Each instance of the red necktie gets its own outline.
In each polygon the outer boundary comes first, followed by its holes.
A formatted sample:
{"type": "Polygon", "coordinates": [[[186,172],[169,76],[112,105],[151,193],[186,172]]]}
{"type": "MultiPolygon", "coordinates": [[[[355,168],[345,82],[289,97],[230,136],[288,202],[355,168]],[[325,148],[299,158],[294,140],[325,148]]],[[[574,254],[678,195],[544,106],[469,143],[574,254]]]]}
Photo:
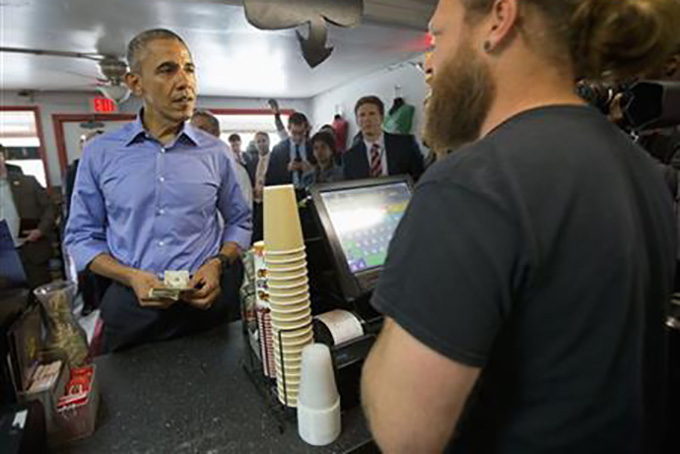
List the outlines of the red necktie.
{"type": "Polygon", "coordinates": [[[380,152],[380,146],[376,143],[374,143],[371,149],[371,160],[370,173],[371,177],[378,177],[382,176],[382,162],[380,152]]]}

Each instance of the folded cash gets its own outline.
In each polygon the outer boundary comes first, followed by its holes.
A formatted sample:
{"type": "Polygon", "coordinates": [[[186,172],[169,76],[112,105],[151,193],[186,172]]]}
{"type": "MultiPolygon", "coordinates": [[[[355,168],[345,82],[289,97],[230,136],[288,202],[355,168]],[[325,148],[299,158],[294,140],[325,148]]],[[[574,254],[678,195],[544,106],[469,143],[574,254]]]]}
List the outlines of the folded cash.
{"type": "Polygon", "coordinates": [[[148,299],[151,300],[167,300],[178,301],[180,297],[181,289],[163,288],[154,288],[150,289],[148,299]]]}
{"type": "Polygon", "coordinates": [[[150,301],[167,300],[177,301],[183,296],[189,296],[196,291],[195,289],[163,288],[153,288],[155,289],[150,289],[149,294],[147,299],[150,301]]]}
{"type": "Polygon", "coordinates": [[[189,287],[190,277],[189,271],[168,271],[170,270],[164,272],[164,284],[168,287],[172,289],[185,289],[189,287]]]}

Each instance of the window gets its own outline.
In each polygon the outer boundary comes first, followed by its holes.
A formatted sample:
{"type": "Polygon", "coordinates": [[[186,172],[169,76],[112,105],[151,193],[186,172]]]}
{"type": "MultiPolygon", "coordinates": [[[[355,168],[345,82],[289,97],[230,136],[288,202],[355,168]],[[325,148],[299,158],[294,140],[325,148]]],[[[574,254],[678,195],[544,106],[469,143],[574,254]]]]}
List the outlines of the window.
{"type": "MultiPolygon", "coordinates": [[[[265,114],[215,114],[220,122],[221,135],[221,139],[226,142],[230,134],[237,133],[241,138],[242,146],[242,150],[245,151],[248,145],[254,138],[256,132],[261,131],[268,133],[270,140],[270,147],[272,148],[281,141],[278,134],[273,115],[269,113],[265,114]]],[[[284,125],[288,123],[288,114],[282,114],[281,119],[284,125]]]]}
{"type": "Polygon", "coordinates": [[[47,187],[47,180],[45,172],[45,166],[41,154],[41,139],[38,130],[35,110],[0,110],[0,143],[5,149],[7,153],[7,163],[19,166],[24,174],[34,176],[42,186],[47,187]]]}

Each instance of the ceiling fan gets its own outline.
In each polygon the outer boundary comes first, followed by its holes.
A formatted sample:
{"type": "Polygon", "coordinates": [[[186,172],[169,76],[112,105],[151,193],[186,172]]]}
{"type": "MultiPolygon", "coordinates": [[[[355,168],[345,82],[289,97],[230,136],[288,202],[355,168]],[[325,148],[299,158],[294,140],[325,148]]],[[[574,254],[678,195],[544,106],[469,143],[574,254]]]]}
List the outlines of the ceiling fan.
{"type": "Polygon", "coordinates": [[[104,55],[96,53],[86,53],[67,51],[61,51],[34,49],[4,47],[0,47],[0,52],[29,54],[41,56],[48,56],[78,58],[85,59],[97,62],[100,73],[102,77],[96,79],[95,88],[99,91],[106,97],[112,100],[117,104],[121,104],[128,99],[130,93],[124,82],[124,77],[128,69],[127,63],[122,58],[112,55],[104,55]]]}

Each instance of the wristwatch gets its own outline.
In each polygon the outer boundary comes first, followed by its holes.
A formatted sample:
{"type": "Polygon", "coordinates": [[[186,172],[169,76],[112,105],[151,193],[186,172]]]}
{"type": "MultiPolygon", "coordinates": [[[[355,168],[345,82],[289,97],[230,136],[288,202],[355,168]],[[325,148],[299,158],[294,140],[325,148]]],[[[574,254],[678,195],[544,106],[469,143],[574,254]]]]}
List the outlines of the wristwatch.
{"type": "Polygon", "coordinates": [[[208,261],[215,260],[213,259],[219,260],[221,268],[222,271],[227,268],[231,265],[231,261],[230,257],[224,254],[220,253],[216,255],[209,258],[206,262],[208,261]]]}

